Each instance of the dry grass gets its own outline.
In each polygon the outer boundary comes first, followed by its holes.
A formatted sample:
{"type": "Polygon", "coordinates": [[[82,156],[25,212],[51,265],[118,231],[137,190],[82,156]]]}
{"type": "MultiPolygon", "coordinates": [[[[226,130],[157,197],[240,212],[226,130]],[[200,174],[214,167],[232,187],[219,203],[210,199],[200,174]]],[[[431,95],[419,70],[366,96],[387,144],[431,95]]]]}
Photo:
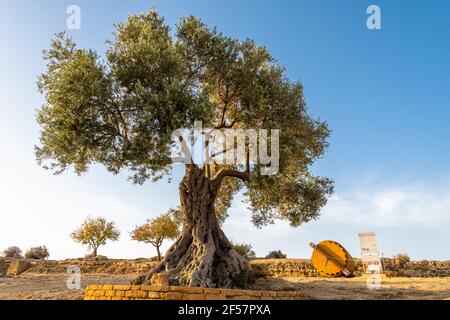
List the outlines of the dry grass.
{"type": "Polygon", "coordinates": [[[135,275],[115,275],[95,274],[83,275],[81,279],[82,290],[68,290],[66,286],[67,275],[63,274],[54,274],[50,275],[36,274],[25,274],[18,277],[12,278],[0,278],[0,300],[79,300],[83,299],[83,288],[89,285],[96,284],[128,284],[135,275]]]}
{"type": "MultiPolygon", "coordinates": [[[[302,277],[303,278],[268,278],[258,279],[252,289],[263,290],[302,290],[315,299],[344,299],[348,300],[377,299],[401,300],[408,299],[441,300],[450,298],[450,278],[384,278],[381,289],[375,290],[368,289],[366,285],[366,279],[360,277],[348,279],[344,278],[330,279],[302,277]]],[[[58,299],[70,300],[83,298],[83,290],[67,290],[66,285],[67,276],[63,274],[24,274],[15,278],[0,278],[0,300],[11,299],[21,299],[30,300],[49,299],[53,300],[58,299]]],[[[130,280],[134,278],[135,274],[116,275],[100,274],[87,274],[82,276],[82,287],[92,284],[128,284],[130,280]]]]}
{"type": "Polygon", "coordinates": [[[330,279],[302,277],[303,278],[270,278],[260,279],[253,285],[254,289],[263,290],[301,290],[307,292],[313,299],[352,300],[440,300],[450,298],[450,278],[383,278],[380,289],[369,289],[366,284],[367,279],[362,277],[348,278],[328,278],[330,279]]]}

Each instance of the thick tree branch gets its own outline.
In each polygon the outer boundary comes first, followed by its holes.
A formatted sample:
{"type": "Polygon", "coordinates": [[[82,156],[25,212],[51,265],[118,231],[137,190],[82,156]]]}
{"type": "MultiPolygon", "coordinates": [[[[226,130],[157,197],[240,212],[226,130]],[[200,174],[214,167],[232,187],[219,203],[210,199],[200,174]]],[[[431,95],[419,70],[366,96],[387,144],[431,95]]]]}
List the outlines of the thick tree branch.
{"type": "Polygon", "coordinates": [[[219,188],[222,182],[225,177],[233,177],[238,178],[245,182],[249,181],[250,180],[250,176],[249,172],[242,172],[237,170],[231,169],[221,169],[214,177],[212,180],[212,184],[217,188],[219,188]]]}
{"type": "Polygon", "coordinates": [[[192,154],[191,153],[188,146],[187,146],[186,142],[183,137],[179,131],[180,130],[176,130],[175,133],[181,145],[182,151],[184,155],[184,158],[179,157],[176,157],[172,159],[175,162],[183,162],[186,164],[185,165],[193,164],[192,154]]]}
{"type": "Polygon", "coordinates": [[[216,174],[212,180],[213,185],[214,185],[218,188],[221,184],[224,178],[227,177],[233,177],[238,178],[245,182],[249,181],[250,179],[250,152],[248,148],[248,143],[246,146],[246,158],[245,171],[243,172],[237,170],[231,169],[222,169],[216,174]]]}
{"type": "Polygon", "coordinates": [[[113,124],[115,125],[117,133],[118,136],[123,138],[126,143],[130,143],[129,136],[129,131],[128,126],[124,117],[120,106],[118,103],[111,99],[109,99],[108,103],[103,103],[103,106],[107,108],[112,118],[113,124]],[[110,107],[112,107],[112,111],[111,109],[110,107]]]}

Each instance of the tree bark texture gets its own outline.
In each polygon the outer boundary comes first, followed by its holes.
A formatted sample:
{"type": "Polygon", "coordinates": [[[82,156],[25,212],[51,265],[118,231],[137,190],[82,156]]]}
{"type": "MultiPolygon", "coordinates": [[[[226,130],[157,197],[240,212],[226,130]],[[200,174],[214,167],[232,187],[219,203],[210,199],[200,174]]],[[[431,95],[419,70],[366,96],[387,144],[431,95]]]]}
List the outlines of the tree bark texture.
{"type": "Polygon", "coordinates": [[[220,184],[204,175],[204,171],[195,165],[187,165],[186,172],[179,186],[179,191],[184,221],[183,231],[181,235],[167,252],[163,260],[152,270],[139,281],[145,283],[160,284],[162,278],[166,284],[196,287],[242,287],[247,282],[249,266],[248,262],[234,250],[232,245],[223,232],[216,217],[214,203],[220,184]]]}

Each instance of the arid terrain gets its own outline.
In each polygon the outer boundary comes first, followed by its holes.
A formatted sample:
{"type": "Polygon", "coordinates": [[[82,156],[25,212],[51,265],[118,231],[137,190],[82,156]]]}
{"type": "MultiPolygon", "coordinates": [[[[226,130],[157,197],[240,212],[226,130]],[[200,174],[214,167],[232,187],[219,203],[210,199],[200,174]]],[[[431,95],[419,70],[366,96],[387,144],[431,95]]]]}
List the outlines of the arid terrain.
{"type": "MultiPolygon", "coordinates": [[[[262,278],[257,280],[251,289],[266,290],[300,290],[305,292],[314,299],[352,299],[356,300],[365,299],[418,299],[435,300],[450,299],[450,278],[384,278],[380,289],[375,290],[367,288],[365,279],[360,277],[347,279],[346,278],[328,279],[309,277],[299,278],[262,278]]],[[[13,278],[0,278],[0,299],[66,299],[70,300],[83,298],[83,290],[67,290],[66,285],[67,275],[26,274],[13,278]]],[[[119,275],[91,274],[82,276],[82,287],[92,284],[128,284],[135,274],[119,275]]]]}
{"type": "Polygon", "coordinates": [[[337,278],[331,279],[304,277],[299,278],[266,278],[257,280],[254,286],[255,289],[276,290],[301,290],[307,292],[313,299],[350,300],[363,300],[367,299],[382,300],[410,300],[435,300],[450,299],[450,278],[383,278],[380,289],[369,289],[366,284],[366,279],[361,277],[349,278],[337,278]]]}
{"type": "MultiPolygon", "coordinates": [[[[251,261],[252,267],[256,279],[250,289],[259,290],[282,291],[303,291],[313,299],[351,299],[355,300],[368,299],[412,299],[435,300],[450,299],[450,281],[448,265],[449,261],[437,262],[411,262],[403,269],[396,270],[394,262],[385,259],[386,272],[391,273],[389,277],[383,276],[380,289],[369,289],[367,285],[367,278],[363,276],[348,278],[320,278],[315,276],[313,268],[308,260],[302,259],[256,259],[251,261]]],[[[90,260],[86,259],[72,259],[60,261],[17,261],[0,259],[0,300],[15,299],[63,299],[72,300],[83,299],[85,287],[89,285],[114,284],[127,284],[139,274],[148,270],[154,265],[155,261],[151,259],[121,260],[99,259],[90,260]],[[68,265],[78,265],[81,269],[81,290],[67,290],[66,282],[68,278],[67,269],[68,265]]]]}
{"type": "Polygon", "coordinates": [[[81,276],[82,289],[78,290],[68,290],[66,286],[67,275],[61,274],[27,274],[12,278],[0,278],[0,300],[74,300],[79,300],[83,299],[83,288],[91,284],[129,284],[130,278],[126,276],[108,275],[102,274],[81,276]]]}

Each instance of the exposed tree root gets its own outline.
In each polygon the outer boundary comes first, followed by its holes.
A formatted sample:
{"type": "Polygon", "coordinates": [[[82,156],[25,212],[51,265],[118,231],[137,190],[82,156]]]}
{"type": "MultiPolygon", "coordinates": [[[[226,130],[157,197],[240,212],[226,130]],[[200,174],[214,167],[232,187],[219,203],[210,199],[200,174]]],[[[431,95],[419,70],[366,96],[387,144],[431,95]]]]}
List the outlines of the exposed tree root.
{"type": "Polygon", "coordinates": [[[163,284],[197,287],[237,287],[245,285],[248,275],[249,265],[243,257],[237,253],[221,229],[214,210],[214,203],[218,187],[211,182],[197,166],[189,166],[179,188],[182,210],[184,218],[184,225],[182,234],[169,250],[161,263],[147,274],[136,279],[135,283],[142,283],[163,284]]]}

